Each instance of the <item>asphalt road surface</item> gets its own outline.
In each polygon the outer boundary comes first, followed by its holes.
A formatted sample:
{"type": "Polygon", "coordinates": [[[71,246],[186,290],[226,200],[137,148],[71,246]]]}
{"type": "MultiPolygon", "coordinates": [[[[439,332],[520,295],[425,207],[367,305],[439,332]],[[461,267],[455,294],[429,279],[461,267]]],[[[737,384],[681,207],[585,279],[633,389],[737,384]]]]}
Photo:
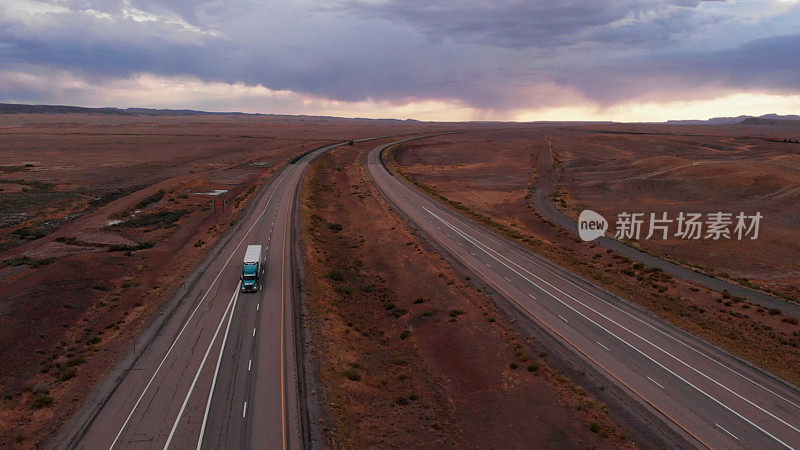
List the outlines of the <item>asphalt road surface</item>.
{"type": "Polygon", "coordinates": [[[287,165],[257,197],[235,233],[216,251],[173,311],[152,333],[149,344],[140,352],[130,356],[128,370],[119,370],[99,387],[99,391],[68,426],[52,447],[91,449],[187,448],[302,448],[303,442],[294,341],[291,256],[295,200],[302,175],[311,159],[341,143],[318,149],[287,165]],[[250,244],[261,244],[266,260],[266,273],[262,280],[262,289],[256,293],[239,293],[239,280],[245,248],[250,244]]]}
{"type": "Polygon", "coordinates": [[[623,391],[693,445],[698,447],[767,449],[800,447],[800,392],[794,387],[746,363],[699,339],[665,323],[501,237],[423,193],[389,172],[381,161],[381,151],[399,142],[378,146],[367,155],[367,169],[384,196],[437,245],[499,292],[525,317],[536,322],[572,350],[575,358],[582,358],[623,391]]]}

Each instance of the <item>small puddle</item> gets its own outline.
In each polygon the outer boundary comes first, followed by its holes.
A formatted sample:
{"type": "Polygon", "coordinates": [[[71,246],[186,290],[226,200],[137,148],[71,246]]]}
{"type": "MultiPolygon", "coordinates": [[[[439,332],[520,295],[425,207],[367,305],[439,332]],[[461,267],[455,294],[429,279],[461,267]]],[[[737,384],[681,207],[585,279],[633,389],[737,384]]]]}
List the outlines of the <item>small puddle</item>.
{"type": "Polygon", "coordinates": [[[198,195],[204,195],[217,196],[225,193],[229,191],[226,189],[218,189],[211,192],[196,192],[193,194],[198,195]]]}

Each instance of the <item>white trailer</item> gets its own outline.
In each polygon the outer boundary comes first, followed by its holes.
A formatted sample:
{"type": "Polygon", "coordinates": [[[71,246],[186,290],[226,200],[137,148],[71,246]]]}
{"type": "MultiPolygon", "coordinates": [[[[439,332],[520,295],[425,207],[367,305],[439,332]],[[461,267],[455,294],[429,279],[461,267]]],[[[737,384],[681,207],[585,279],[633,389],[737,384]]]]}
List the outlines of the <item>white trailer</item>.
{"type": "Polygon", "coordinates": [[[261,276],[266,271],[263,266],[265,262],[262,258],[262,249],[261,245],[249,245],[246,250],[243,262],[243,266],[241,280],[241,292],[257,292],[261,286],[261,276]]]}

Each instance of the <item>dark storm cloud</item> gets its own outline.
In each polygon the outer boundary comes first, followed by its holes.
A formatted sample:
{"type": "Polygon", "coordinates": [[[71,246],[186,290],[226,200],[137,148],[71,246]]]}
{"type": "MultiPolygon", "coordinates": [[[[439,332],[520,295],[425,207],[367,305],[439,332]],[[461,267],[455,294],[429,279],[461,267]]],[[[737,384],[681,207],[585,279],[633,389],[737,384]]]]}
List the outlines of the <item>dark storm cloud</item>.
{"type": "MultiPolygon", "coordinates": [[[[796,34],[777,36],[773,29],[797,28],[799,7],[743,25],[732,4],[701,0],[537,1],[466,2],[409,0],[324,2],[149,0],[68,0],[52,3],[54,10],[28,14],[12,9],[17,5],[42,5],[34,0],[13,0],[11,6],[0,4],[0,70],[66,70],[97,84],[108,78],[147,73],[169,76],[190,75],[205,81],[237,82],[305,93],[334,100],[355,101],[368,99],[397,101],[440,99],[459,102],[481,109],[503,110],[530,107],[563,106],[581,96],[605,105],[641,98],[674,99],[680,97],[712,96],[725,90],[752,89],[774,92],[800,92],[796,53],[800,40],[796,34]],[[719,39],[698,51],[696,44],[730,33],[730,42],[719,39]]],[[[18,98],[33,95],[24,91],[13,97],[3,88],[0,95],[18,98]]]]}
{"type": "MultiPolygon", "coordinates": [[[[667,58],[648,56],[635,59],[625,64],[597,64],[592,72],[564,71],[558,77],[560,82],[566,85],[576,86],[581,93],[606,105],[614,104],[621,98],[649,98],[656,101],[662,101],[689,96],[701,96],[710,86],[726,90],[768,90],[785,93],[796,93],[800,91],[800,60],[796,57],[800,44],[800,34],[758,39],[729,49],[700,52],[689,52],[667,58]]],[[[713,95],[714,91],[707,92],[713,95]]]]}
{"type": "Polygon", "coordinates": [[[465,2],[458,0],[394,0],[380,3],[361,1],[344,2],[339,6],[369,17],[378,17],[393,21],[401,21],[418,27],[432,40],[451,39],[466,39],[471,42],[519,49],[533,47],[567,46],[589,42],[616,43],[638,43],[667,39],[676,35],[691,32],[704,21],[695,12],[699,4],[713,0],[675,0],[671,1],[637,0],[621,0],[609,2],[578,0],[465,2]]]}

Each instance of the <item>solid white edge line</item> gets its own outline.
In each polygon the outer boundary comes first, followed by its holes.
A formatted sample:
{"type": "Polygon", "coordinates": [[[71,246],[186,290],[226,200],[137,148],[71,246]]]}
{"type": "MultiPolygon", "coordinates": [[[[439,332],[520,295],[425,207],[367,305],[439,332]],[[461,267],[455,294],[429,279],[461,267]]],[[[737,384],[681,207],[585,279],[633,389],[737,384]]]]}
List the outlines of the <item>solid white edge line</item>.
{"type": "Polygon", "coordinates": [[[255,226],[261,219],[267,211],[267,207],[279,184],[285,176],[288,171],[284,171],[276,182],[276,188],[270,195],[262,212],[254,222],[234,249],[214,279],[211,284],[186,321],[166,353],[160,362],[144,389],[138,398],[109,448],[109,450],[113,449],[141,401],[166,360],[177,342],[212,288],[234,255],[246,238],[252,231],[255,226]]]}
{"type": "MultiPolygon", "coordinates": [[[[800,410],[800,404],[794,402],[750,378],[708,354],[700,351],[687,343],[647,322],[640,318],[600,297],[594,293],[566,278],[525,254],[523,250],[504,241],[499,237],[490,232],[486,233],[491,240],[497,243],[506,249],[516,253],[516,255],[575,287],[648,327],[668,338],[687,348],[747,381],[800,410]]],[[[429,197],[403,183],[398,184],[408,190],[408,191],[422,200],[434,204],[429,197]]],[[[477,224],[465,223],[472,230],[486,231],[477,224]]],[[[385,149],[388,145],[376,153],[378,154],[385,149]]],[[[456,214],[448,210],[451,215],[456,214]]],[[[374,158],[379,160],[379,155],[374,158]]],[[[388,173],[387,169],[383,170],[388,173]]],[[[421,209],[416,209],[421,212],[421,209]]]]}
{"type": "MultiPolygon", "coordinates": [[[[786,398],[765,386],[748,377],[711,356],[703,352],[683,341],[636,316],[614,304],[606,300],[547,267],[542,263],[531,258],[516,247],[511,245],[490,232],[486,233],[491,240],[498,244],[505,249],[509,250],[524,260],[533,264],[552,275],[568,283],[578,289],[646,326],[669,339],[687,348],[756,386],[771,394],[777,398],[799,409],[800,405],[786,398]]],[[[411,193],[424,201],[430,202],[430,198],[400,182],[401,186],[406,188],[411,193]]],[[[464,222],[467,227],[480,232],[485,232],[485,230],[476,225],[464,222]]],[[[747,399],[744,400],[754,405],[760,409],[764,410],[747,399]]],[[[452,215],[452,211],[445,211],[452,215]]],[[[423,206],[428,212],[431,212],[423,206]]],[[[420,212],[423,210],[417,208],[420,212]]]]}
{"type": "MultiPolygon", "coordinates": [[[[447,226],[482,250],[490,257],[494,259],[533,285],[547,293],[555,300],[572,310],[596,326],[628,346],[638,353],[707,397],[730,412],[737,416],[785,447],[793,449],[792,447],[719,400],[701,389],[645,353],[640,349],[617,335],[557,297],[520,273],[490,253],[487,249],[506,259],[513,264],[574,301],[630,333],[690,368],[701,374],[703,374],[673,355],[597,311],[539,277],[506,257],[454,227],[434,213],[428,210],[429,213],[436,217],[447,226]]],[[[754,406],[781,422],[787,424],[783,420],[754,404],[748,401],[754,406]]],[[[737,396],[742,397],[714,380],[719,385],[737,396]]],[[[786,424],[791,428],[796,428],[791,425],[786,424]]]]}
{"type": "Polygon", "coordinates": [[[716,426],[729,435],[738,441],[739,439],[739,438],[720,425],[717,423],[715,423],[715,427],[716,426]]]}
{"type": "MultiPolygon", "coordinates": [[[[743,396],[691,365],[637,333],[567,293],[535,274],[531,272],[505,256],[482,243],[475,241],[497,254],[525,272],[551,287],[555,290],[622,329],[670,357],[696,373],[744,401],[795,431],[800,433],[800,429],[791,424],[743,396]]],[[[447,226],[453,228],[456,232],[466,236],[462,231],[454,227],[440,217],[439,219],[447,226]]],[[[512,270],[513,269],[492,255],[488,253],[485,249],[481,249],[491,257],[512,270]]],[[[522,276],[535,286],[542,288],[532,281],[522,276]]],[[[559,301],[553,294],[548,292],[554,298],[559,301]]],[[[776,438],[775,439],[784,444],[776,438]]]]}
{"type": "Polygon", "coordinates": [[[209,393],[197,444],[197,450],[200,450],[206,428],[213,396],[215,389],[223,355],[236,305],[238,301],[238,285],[236,298],[234,301],[233,308],[229,316],[227,326],[218,357],[209,393]]]}
{"type": "MultiPolygon", "coordinates": [[[[505,242],[491,233],[487,233],[490,239],[501,246],[505,249],[511,251],[524,260],[535,265],[543,270],[589,295],[659,333],[665,337],[687,348],[701,356],[707,359],[785,402],[790,404],[796,408],[800,409],[800,404],[794,402],[750,378],[744,375],[740,372],[672,335],[647,322],[581,286],[546,266],[541,262],[531,258],[516,247],[505,242]]],[[[485,231],[470,224],[466,225],[474,230],[485,231]]],[[[689,335],[690,338],[694,337],[689,335]]]]}
{"type": "MultiPolygon", "coordinates": [[[[188,391],[185,396],[183,403],[174,422],[167,440],[163,448],[167,450],[173,438],[186,407],[196,385],[197,381],[209,355],[227,315],[230,310],[232,315],[231,306],[235,303],[238,298],[239,288],[239,283],[237,283],[237,287],[229,302],[223,315],[220,320],[198,368],[188,391]]],[[[219,350],[222,352],[223,348],[219,350]]]]}
{"type": "Polygon", "coordinates": [[[652,382],[657,385],[661,388],[664,389],[664,386],[659,383],[655,380],[649,376],[646,377],[652,382]]]}

